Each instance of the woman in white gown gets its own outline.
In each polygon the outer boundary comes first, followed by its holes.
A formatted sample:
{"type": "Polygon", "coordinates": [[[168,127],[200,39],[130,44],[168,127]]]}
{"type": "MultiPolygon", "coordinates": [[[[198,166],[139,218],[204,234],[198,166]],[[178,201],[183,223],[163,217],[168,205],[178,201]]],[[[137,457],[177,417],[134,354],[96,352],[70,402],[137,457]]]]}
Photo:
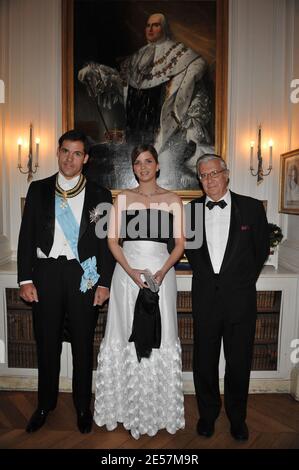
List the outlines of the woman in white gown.
{"type": "Polygon", "coordinates": [[[156,180],[159,165],[156,151],[152,145],[140,145],[133,150],[132,155],[133,170],[139,183],[137,188],[123,191],[116,199],[110,220],[109,233],[109,246],[117,262],[112,281],[105,336],[100,347],[96,377],[96,387],[94,419],[98,426],[106,425],[108,430],[114,430],[120,422],[137,440],[143,433],[153,436],[162,428],[173,434],[184,427],[184,404],[181,359],[181,348],[178,336],[176,301],[176,278],[173,266],[180,258],[184,250],[182,202],[177,195],[158,186],[156,180]],[[140,288],[148,288],[144,281],[143,272],[148,268],[154,275],[155,280],[159,285],[159,304],[161,319],[161,344],[159,349],[152,349],[149,357],[144,357],[138,362],[134,342],[129,342],[132,331],[135,304],[140,288]],[[169,255],[167,248],[167,241],[173,230],[175,246],[169,255]],[[124,239],[122,248],[119,243],[120,238],[124,239]],[[170,235],[164,232],[170,229],[170,235]]]}

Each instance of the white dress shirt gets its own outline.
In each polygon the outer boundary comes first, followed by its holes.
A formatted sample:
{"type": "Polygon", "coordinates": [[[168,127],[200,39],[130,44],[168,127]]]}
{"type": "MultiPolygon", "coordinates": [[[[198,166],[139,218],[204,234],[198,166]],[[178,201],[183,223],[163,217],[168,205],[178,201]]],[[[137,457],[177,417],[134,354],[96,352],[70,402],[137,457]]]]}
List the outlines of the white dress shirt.
{"type": "MultiPolygon", "coordinates": [[[[227,191],[225,195],[219,200],[224,200],[227,204],[223,209],[217,205],[211,210],[205,207],[205,230],[208,249],[214,272],[219,274],[222,263],[228,239],[231,213],[231,196],[230,191],[227,191]]],[[[207,196],[206,199],[205,204],[212,199],[207,196]]]]}
{"type": "MultiPolygon", "coordinates": [[[[71,249],[69,244],[61,228],[57,219],[55,217],[55,227],[53,244],[49,254],[49,258],[54,258],[56,259],[60,256],[66,256],[68,260],[76,258],[71,249]]],[[[76,220],[79,226],[80,226],[85,193],[85,187],[78,195],[72,198],[68,198],[68,204],[73,213],[76,220]]],[[[58,175],[58,183],[60,187],[64,190],[69,190],[73,188],[78,183],[80,176],[78,176],[72,179],[66,179],[60,172],[58,175]]],[[[38,258],[46,258],[43,252],[38,248],[37,253],[38,258]]]]}

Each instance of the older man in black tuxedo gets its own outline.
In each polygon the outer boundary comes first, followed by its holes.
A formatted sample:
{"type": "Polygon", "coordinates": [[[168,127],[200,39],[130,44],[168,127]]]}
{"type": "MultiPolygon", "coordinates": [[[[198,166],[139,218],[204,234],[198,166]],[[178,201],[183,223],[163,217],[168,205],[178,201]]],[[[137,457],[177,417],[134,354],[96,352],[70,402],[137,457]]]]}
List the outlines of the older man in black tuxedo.
{"type": "Polygon", "coordinates": [[[236,194],[228,190],[229,172],[223,159],[217,155],[207,154],[199,158],[197,167],[199,179],[206,195],[191,202],[191,211],[193,221],[197,204],[203,204],[203,243],[199,249],[187,249],[186,254],[193,270],[192,297],[194,328],[194,381],[200,416],[197,426],[198,434],[208,437],[214,434],[214,424],[219,414],[221,406],[218,371],[221,340],[223,340],[224,352],[226,362],[224,384],[224,403],[226,412],[231,424],[231,434],[237,440],[247,440],[249,435],[246,423],[246,413],[257,309],[256,302],[256,282],[269,252],[269,240],[267,220],[262,202],[252,198],[236,194]]]}
{"type": "Polygon", "coordinates": [[[77,413],[77,422],[80,432],[85,433],[90,432],[92,425],[92,415],[90,410],[93,356],[93,338],[98,315],[96,305],[101,305],[108,299],[110,283],[114,266],[113,258],[107,246],[106,236],[98,237],[95,232],[95,222],[90,220],[90,213],[95,214],[94,209],[101,203],[107,203],[106,210],[111,202],[111,192],[86,180],[82,173],[83,166],[88,160],[88,141],[85,135],[72,129],[61,136],[57,152],[59,172],[53,176],[32,183],[29,187],[19,236],[18,255],[18,280],[20,284],[20,295],[25,301],[33,302],[33,315],[38,361],[38,406],[27,426],[27,432],[35,432],[45,423],[48,413],[56,407],[58,392],[61,352],[64,326],[66,318],[69,331],[73,357],[73,398],[77,413]]]}

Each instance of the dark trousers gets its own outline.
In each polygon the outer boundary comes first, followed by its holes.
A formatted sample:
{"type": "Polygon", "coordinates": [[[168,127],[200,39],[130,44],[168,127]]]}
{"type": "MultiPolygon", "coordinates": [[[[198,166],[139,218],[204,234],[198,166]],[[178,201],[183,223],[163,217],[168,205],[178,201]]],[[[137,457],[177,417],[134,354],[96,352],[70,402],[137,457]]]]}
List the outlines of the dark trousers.
{"type": "Polygon", "coordinates": [[[39,302],[34,304],[33,309],[34,332],[37,345],[38,369],[38,407],[48,410],[55,408],[58,394],[60,367],[60,360],[64,328],[66,318],[69,332],[73,358],[73,398],[76,409],[82,411],[89,409],[91,397],[93,354],[93,338],[98,315],[93,303],[95,288],[91,289],[84,293],[79,291],[82,270],[77,260],[67,260],[64,256],[57,259],[38,259],[33,281],[37,289],[39,302]]]}
{"type": "Polygon", "coordinates": [[[254,311],[249,321],[233,323],[228,319],[229,315],[225,308],[223,300],[219,295],[215,300],[212,312],[206,318],[194,309],[194,351],[193,362],[194,382],[200,417],[209,423],[213,423],[218,416],[221,408],[221,402],[219,386],[219,375],[218,371],[221,346],[221,340],[223,339],[224,354],[226,363],[224,382],[224,403],[227,416],[232,424],[237,425],[246,420],[246,413],[249,383],[255,331],[256,316],[254,311]]]}

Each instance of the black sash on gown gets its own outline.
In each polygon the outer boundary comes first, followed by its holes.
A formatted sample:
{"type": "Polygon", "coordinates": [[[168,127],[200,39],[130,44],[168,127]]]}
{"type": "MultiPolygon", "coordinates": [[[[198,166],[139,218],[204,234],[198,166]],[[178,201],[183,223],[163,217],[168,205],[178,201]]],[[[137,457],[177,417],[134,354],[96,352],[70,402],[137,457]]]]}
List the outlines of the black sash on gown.
{"type": "Polygon", "coordinates": [[[134,342],[138,361],[140,362],[143,357],[149,358],[153,348],[160,349],[161,339],[161,320],[159,304],[159,296],[157,292],[153,292],[148,288],[141,288],[139,292],[135,305],[132,332],[128,342],[134,342]]]}

